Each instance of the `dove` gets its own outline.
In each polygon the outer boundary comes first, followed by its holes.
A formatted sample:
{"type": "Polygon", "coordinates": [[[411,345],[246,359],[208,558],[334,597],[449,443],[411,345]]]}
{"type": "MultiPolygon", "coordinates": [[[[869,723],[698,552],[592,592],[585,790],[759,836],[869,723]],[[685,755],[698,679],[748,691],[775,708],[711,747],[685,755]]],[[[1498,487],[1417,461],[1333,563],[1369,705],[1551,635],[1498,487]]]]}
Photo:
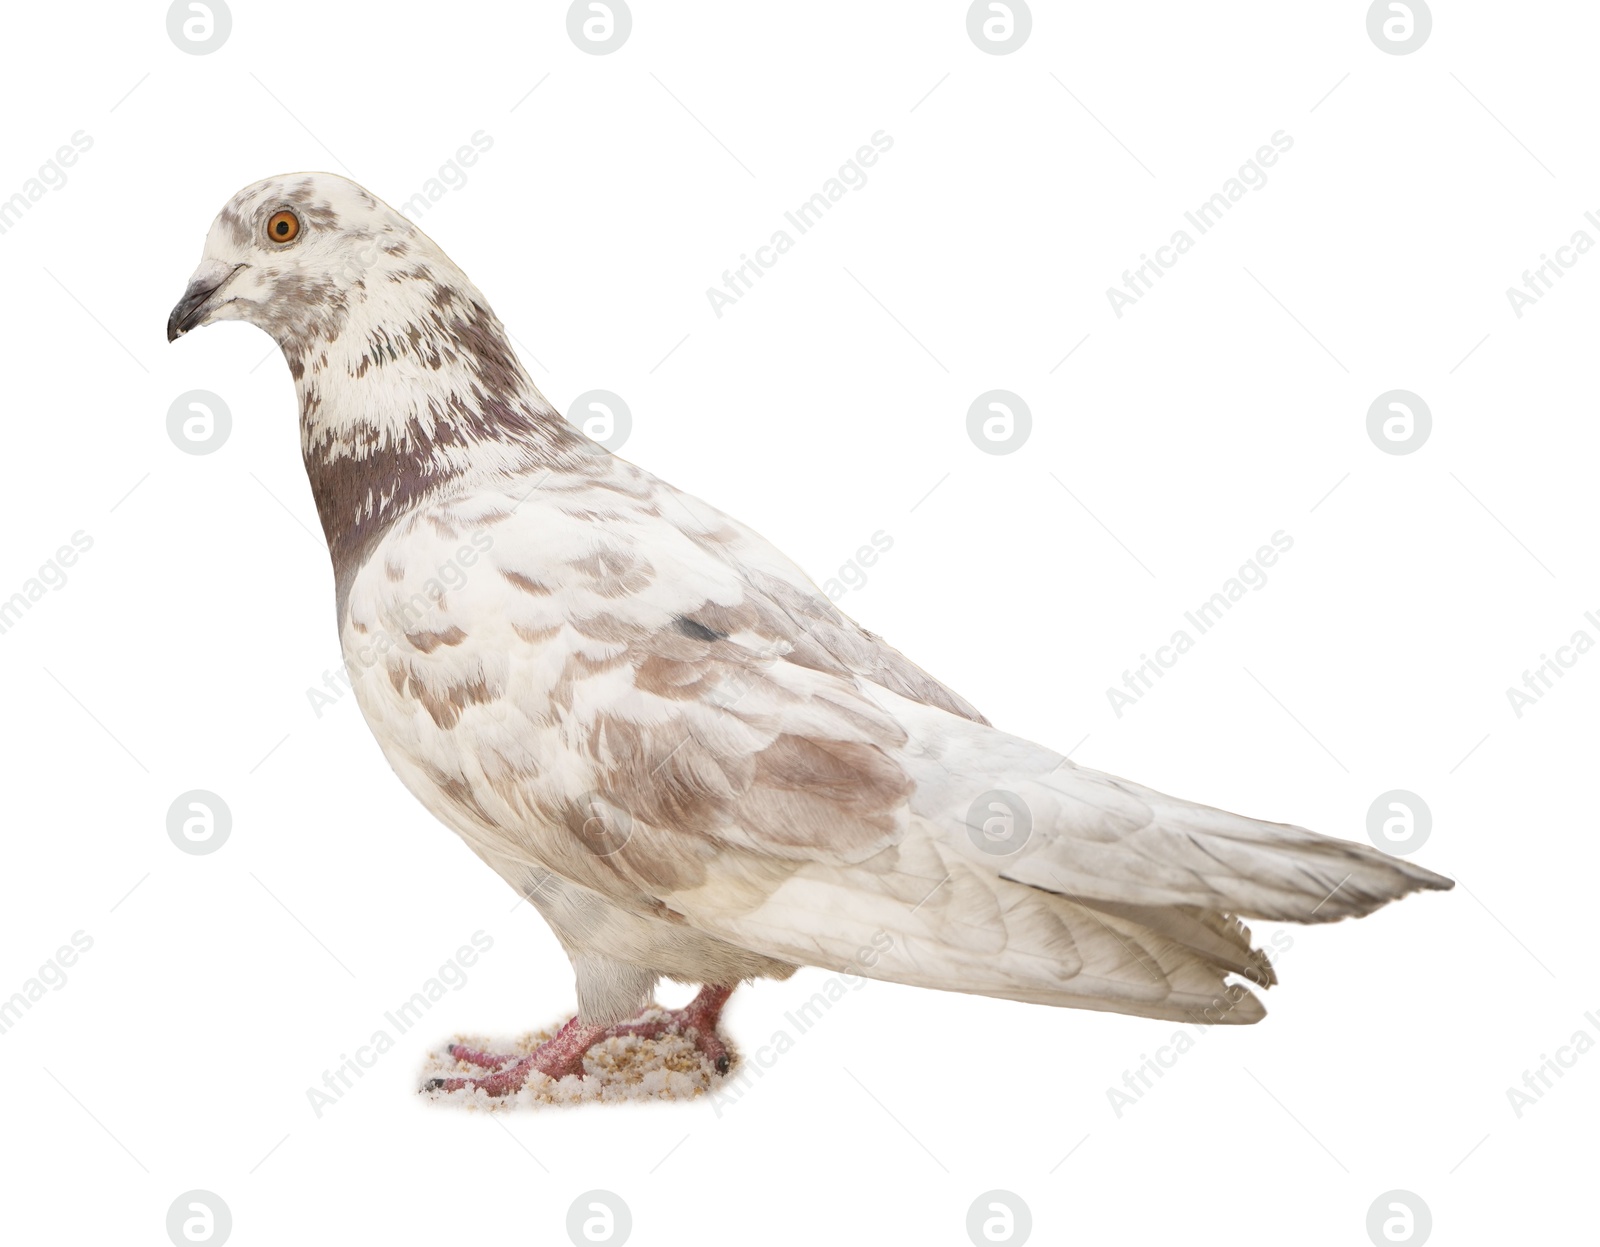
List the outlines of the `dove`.
{"type": "Polygon", "coordinates": [[[841,612],[796,565],[751,528],[604,449],[562,418],[523,369],[485,296],[416,224],[350,180],[323,172],[270,177],[238,191],[212,222],[200,262],[168,320],[168,341],[218,320],[245,320],[277,341],[296,387],[304,464],[331,558],[337,632],[355,699],[391,767],[419,802],[541,913],[573,965],[577,1013],[525,1056],[452,1047],[451,1056],[475,1071],[428,1087],[512,1095],[531,1078],[583,1076],[585,1053],[607,1035],[675,1032],[690,1038],[713,1070],[730,1069],[720,1014],[740,983],[786,979],[803,966],[961,993],[1196,1023],[1254,1024],[1276,972],[1242,920],[1319,923],[1364,915],[1417,889],[1449,889],[1450,879],[1374,848],[1193,803],[1075,764],[1058,751],[997,729],[964,698],[841,612]],[[641,1020],[662,978],[699,987],[689,1005],[641,1020]]]}

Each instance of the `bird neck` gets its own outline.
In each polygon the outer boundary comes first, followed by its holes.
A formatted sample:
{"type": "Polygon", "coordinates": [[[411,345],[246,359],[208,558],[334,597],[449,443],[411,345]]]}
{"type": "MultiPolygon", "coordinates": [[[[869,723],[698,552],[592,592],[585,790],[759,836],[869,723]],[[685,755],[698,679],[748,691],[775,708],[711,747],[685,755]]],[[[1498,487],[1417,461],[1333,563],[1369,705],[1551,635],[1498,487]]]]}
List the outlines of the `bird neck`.
{"type": "Polygon", "coordinates": [[[350,578],[392,523],[426,502],[486,480],[579,461],[587,439],[566,423],[538,390],[509,347],[503,328],[478,296],[452,292],[413,314],[364,325],[352,315],[334,336],[285,350],[299,395],[303,457],[334,567],[341,608],[350,578]]]}

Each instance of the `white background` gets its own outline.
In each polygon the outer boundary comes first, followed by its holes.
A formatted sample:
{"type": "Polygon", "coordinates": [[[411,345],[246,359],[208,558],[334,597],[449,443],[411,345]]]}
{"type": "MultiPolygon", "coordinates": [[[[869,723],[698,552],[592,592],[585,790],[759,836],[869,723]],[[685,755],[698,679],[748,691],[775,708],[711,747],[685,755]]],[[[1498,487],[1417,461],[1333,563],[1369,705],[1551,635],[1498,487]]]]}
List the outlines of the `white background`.
{"type": "MultiPolygon", "coordinates": [[[[1385,55],[1367,36],[1364,4],[1036,5],[1031,39],[1012,55],[983,54],[967,35],[964,3],[635,4],[632,37],[613,55],[586,55],[567,37],[564,5],[235,3],[228,42],[204,57],[174,47],[159,4],[20,5],[7,14],[0,197],[11,195],[81,129],[94,145],[0,240],[7,441],[0,598],[20,590],[78,529],[94,546],[1,640],[8,790],[0,928],[0,996],[10,995],[80,929],[94,947],[5,1034],[4,1238],[9,1241],[164,1243],[168,1204],[197,1187],[227,1202],[235,1241],[560,1243],[573,1197],[603,1187],[628,1202],[637,1243],[965,1243],[968,1205],[995,1187],[1027,1202],[1036,1240],[1363,1244],[1371,1201],[1397,1187],[1427,1202],[1437,1243],[1564,1240],[1591,1172],[1600,1056],[1589,1052],[1518,1118],[1506,1090],[1595,1021],[1592,766],[1600,656],[1587,656],[1519,719],[1505,694],[1600,608],[1592,557],[1597,253],[1517,318],[1505,292],[1600,210],[1594,6],[1436,4],[1431,39],[1413,55],[1385,55]],[[1376,795],[1409,788],[1434,814],[1419,860],[1461,881],[1357,923],[1293,930],[1262,1025],[1208,1033],[1120,1117],[1106,1093],[1182,1027],[873,984],[843,1000],[739,1101],[484,1115],[429,1106],[414,1093],[424,1050],[456,1031],[515,1034],[572,1008],[571,970],[540,920],[402,790],[348,698],[316,717],[305,693],[337,662],[330,574],[300,462],[288,370],[264,334],[228,323],[167,346],[163,329],[217,209],[244,183],[287,170],[343,171],[398,205],[482,130],[493,145],[421,223],[483,289],[556,406],[593,387],[623,394],[635,417],[626,456],[752,523],[823,580],[881,528],[894,546],[840,605],[1014,730],[1167,792],[1360,840],[1376,795]],[[1247,599],[1120,719],[1105,693],[1280,528],[1295,545],[1247,599]],[[477,930],[495,943],[456,990],[319,1119],[305,1095],[477,930]],[[846,199],[719,319],[704,293],[881,129],[894,145],[846,199]],[[1105,294],[1280,129],[1293,149],[1120,320],[1105,294]],[[1015,454],[980,454],[964,431],[968,404],[992,387],[1023,395],[1035,427],[1015,454]],[[1381,454],[1365,432],[1368,405],[1393,387],[1425,397],[1434,432],[1416,454],[1381,454]],[[181,854],[166,835],[167,806],[195,787],[226,798],[234,830],[214,855],[181,854]],[[215,454],[181,454],[165,432],[172,399],[200,387],[227,400],[234,430],[215,454]]],[[[740,990],[725,1025],[747,1053],[769,1040],[824,974],[740,990]]]]}

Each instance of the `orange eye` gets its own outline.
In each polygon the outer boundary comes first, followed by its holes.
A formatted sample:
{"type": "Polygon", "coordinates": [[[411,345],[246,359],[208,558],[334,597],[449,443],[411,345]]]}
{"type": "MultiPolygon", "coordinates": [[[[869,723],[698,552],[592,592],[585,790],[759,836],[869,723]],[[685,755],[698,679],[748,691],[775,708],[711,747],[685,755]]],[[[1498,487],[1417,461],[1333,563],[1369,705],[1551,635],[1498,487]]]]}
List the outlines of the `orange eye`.
{"type": "Polygon", "coordinates": [[[267,233],[270,240],[276,243],[286,243],[294,240],[298,235],[301,228],[299,219],[292,211],[284,210],[272,215],[267,224],[267,233]]]}

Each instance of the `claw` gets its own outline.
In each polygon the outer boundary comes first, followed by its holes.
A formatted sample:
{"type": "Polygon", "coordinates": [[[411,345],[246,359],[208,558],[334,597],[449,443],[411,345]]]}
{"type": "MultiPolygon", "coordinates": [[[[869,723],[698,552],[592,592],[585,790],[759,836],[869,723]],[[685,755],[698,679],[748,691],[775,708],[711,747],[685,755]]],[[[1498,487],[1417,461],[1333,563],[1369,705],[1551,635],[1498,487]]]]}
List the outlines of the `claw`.
{"type": "Polygon", "coordinates": [[[516,1055],[486,1052],[461,1043],[452,1043],[447,1050],[452,1059],[490,1071],[485,1077],[430,1078],[422,1087],[422,1092],[480,1090],[492,1097],[510,1096],[520,1090],[534,1070],[555,1081],[571,1075],[584,1076],[584,1056],[595,1043],[608,1036],[635,1035],[653,1039],[674,1031],[689,1039],[720,1076],[730,1072],[731,1054],[716,1030],[722,1007],[733,988],[707,985],[689,1006],[667,1012],[664,1018],[648,1022],[631,1022],[607,1028],[582,1024],[577,1017],[570,1018],[551,1039],[541,1042],[532,1054],[516,1055]]]}
{"type": "Polygon", "coordinates": [[[459,1043],[450,1045],[449,1052],[452,1058],[492,1071],[485,1077],[431,1079],[424,1089],[451,1092],[463,1090],[480,1090],[495,1098],[516,1094],[535,1070],[554,1080],[575,1074],[583,1076],[583,1054],[606,1033],[603,1028],[585,1026],[573,1017],[550,1039],[540,1044],[533,1053],[525,1055],[506,1055],[484,1052],[459,1043]]]}
{"type": "Polygon", "coordinates": [[[497,1098],[513,1094],[522,1088],[530,1070],[535,1067],[535,1056],[530,1056],[518,1060],[507,1069],[493,1073],[483,1078],[435,1078],[428,1081],[424,1090],[452,1092],[463,1090],[481,1090],[491,1097],[497,1098]]]}
{"type": "Polygon", "coordinates": [[[496,1070],[522,1058],[516,1055],[491,1053],[471,1048],[464,1044],[457,1043],[450,1046],[448,1050],[452,1059],[467,1062],[485,1069],[496,1070]]]}
{"type": "Polygon", "coordinates": [[[731,1056],[725,1043],[717,1032],[716,1027],[725,993],[716,988],[718,995],[705,995],[681,1009],[664,1011],[666,1016],[657,1020],[631,1022],[612,1027],[609,1033],[613,1035],[631,1035],[655,1040],[666,1034],[677,1033],[690,1040],[718,1074],[726,1074],[731,1067],[731,1056]]]}

